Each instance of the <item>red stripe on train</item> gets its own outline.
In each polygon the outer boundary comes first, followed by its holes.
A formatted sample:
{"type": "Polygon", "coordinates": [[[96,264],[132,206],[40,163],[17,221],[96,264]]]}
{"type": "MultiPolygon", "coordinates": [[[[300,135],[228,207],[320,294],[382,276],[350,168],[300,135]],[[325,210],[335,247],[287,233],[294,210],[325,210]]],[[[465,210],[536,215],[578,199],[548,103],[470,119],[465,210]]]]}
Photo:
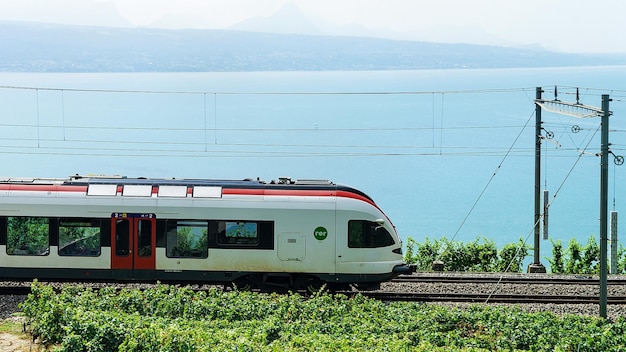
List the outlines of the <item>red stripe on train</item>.
{"type": "Polygon", "coordinates": [[[12,184],[0,184],[0,190],[9,191],[30,191],[53,192],[87,192],[87,186],[63,185],[34,185],[12,184]]]}
{"type": "Polygon", "coordinates": [[[323,190],[299,190],[277,189],[250,189],[228,188],[223,188],[222,194],[227,195],[253,195],[276,196],[299,196],[322,197],[340,197],[360,200],[373,205],[377,207],[373,201],[361,195],[347,191],[323,190]]]}
{"type": "MultiPolygon", "coordinates": [[[[359,200],[377,206],[373,201],[361,195],[347,191],[324,190],[280,189],[244,188],[222,188],[222,194],[227,195],[250,195],[273,196],[298,196],[321,197],[338,197],[349,198],[359,200]]],[[[52,192],[87,192],[87,186],[79,185],[35,185],[31,184],[27,185],[19,184],[0,184],[0,190],[9,191],[29,191],[52,192]]],[[[157,193],[158,188],[155,186],[152,190],[153,195],[157,193]]],[[[122,186],[118,186],[117,192],[122,193],[122,186]]]]}

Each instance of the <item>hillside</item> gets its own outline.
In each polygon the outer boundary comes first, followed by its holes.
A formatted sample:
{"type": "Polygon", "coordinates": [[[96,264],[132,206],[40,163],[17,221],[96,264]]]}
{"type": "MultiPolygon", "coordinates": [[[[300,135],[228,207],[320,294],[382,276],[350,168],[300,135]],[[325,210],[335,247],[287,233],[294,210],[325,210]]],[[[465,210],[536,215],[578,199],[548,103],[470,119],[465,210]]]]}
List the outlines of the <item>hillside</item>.
{"type": "Polygon", "coordinates": [[[422,69],[539,67],[597,65],[620,65],[626,63],[626,56],[567,54],[531,49],[462,44],[445,44],[357,37],[261,33],[232,30],[180,30],[70,26],[33,23],[0,22],[0,40],[4,52],[0,59],[0,71],[9,72],[156,72],[249,71],[364,70],[399,70],[422,69]]]}

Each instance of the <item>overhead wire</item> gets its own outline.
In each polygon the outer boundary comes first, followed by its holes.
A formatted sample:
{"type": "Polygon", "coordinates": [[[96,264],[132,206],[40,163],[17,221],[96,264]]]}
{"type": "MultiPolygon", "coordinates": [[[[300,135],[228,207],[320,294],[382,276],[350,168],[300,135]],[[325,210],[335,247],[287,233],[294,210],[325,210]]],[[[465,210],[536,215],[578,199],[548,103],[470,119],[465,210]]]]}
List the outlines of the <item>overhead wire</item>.
{"type": "MultiPolygon", "coordinates": [[[[398,127],[394,128],[388,127],[358,128],[354,127],[346,128],[287,128],[283,127],[277,128],[258,127],[254,128],[244,128],[239,127],[235,128],[219,128],[210,130],[222,131],[271,132],[275,131],[282,132],[313,132],[320,131],[324,132],[328,131],[347,132],[356,132],[363,131],[368,132],[391,131],[430,131],[433,127],[398,127]]],[[[126,125],[122,127],[113,126],[91,125],[75,126],[69,125],[39,125],[12,123],[0,123],[0,127],[11,127],[49,129],[65,129],[69,130],[74,129],[93,130],[91,129],[111,130],[158,131],[183,131],[181,132],[190,131],[197,132],[198,128],[188,127],[190,128],[180,127],[163,127],[143,126],[135,127],[126,125]]],[[[517,125],[499,125],[497,126],[454,126],[438,129],[448,130],[487,129],[500,129],[517,128],[522,127],[517,125]]]]}
{"type": "Polygon", "coordinates": [[[467,94],[490,93],[503,93],[520,92],[532,90],[534,91],[534,87],[484,89],[451,90],[429,91],[364,91],[359,92],[351,91],[317,91],[251,91],[247,92],[243,91],[177,91],[155,90],[137,90],[103,89],[73,88],[43,87],[23,86],[11,85],[0,85],[0,89],[27,90],[54,91],[76,92],[97,93],[130,93],[153,94],[200,95],[208,94],[229,95],[426,95],[435,93],[438,94],[467,94]]]}
{"type": "MultiPolygon", "coordinates": [[[[340,132],[363,133],[397,132],[408,133],[418,131],[439,130],[440,136],[439,154],[444,155],[445,150],[455,150],[445,155],[478,155],[499,154],[496,148],[490,147],[490,152],[474,151],[467,151],[473,148],[478,151],[482,147],[475,147],[459,146],[448,148],[443,145],[443,136],[445,131],[474,129],[479,130],[519,128],[513,125],[501,126],[452,126],[444,127],[443,122],[444,92],[343,92],[213,92],[214,98],[214,128],[209,130],[206,97],[207,92],[132,90],[89,89],[79,89],[32,87],[0,86],[6,89],[27,89],[60,91],[62,100],[62,120],[61,125],[49,124],[42,124],[38,119],[36,124],[14,123],[1,123],[1,127],[22,128],[35,128],[39,131],[47,131],[51,133],[53,129],[61,128],[63,135],[63,141],[70,143],[93,144],[113,143],[138,146],[143,145],[183,145],[194,146],[203,145],[206,152],[208,152],[207,141],[208,131],[213,132],[215,145],[218,145],[217,137],[219,132],[283,133],[340,132]],[[318,95],[322,94],[327,95],[362,95],[425,94],[442,94],[441,108],[442,120],[440,128],[430,127],[377,127],[371,128],[349,127],[330,128],[326,127],[304,128],[274,127],[242,127],[230,128],[217,126],[217,95],[224,94],[237,94],[246,95],[255,94],[318,95]],[[65,115],[65,100],[64,95],[65,91],[78,92],[126,93],[175,94],[203,94],[204,130],[204,142],[177,142],[160,140],[156,141],[143,139],[124,140],[79,139],[69,137],[66,132],[74,130],[88,130],[109,131],[119,133],[129,131],[138,135],[144,135],[151,132],[198,132],[197,128],[192,127],[168,126],[130,126],[126,124],[122,126],[98,125],[91,124],[79,125],[66,124],[65,115]]],[[[402,149],[423,149],[419,145],[346,145],[255,143],[230,143],[218,143],[222,146],[283,147],[340,148],[361,149],[383,148],[387,150],[402,149]]],[[[97,151],[107,150],[116,152],[121,150],[129,152],[162,153],[170,152],[178,154],[184,152],[196,153],[196,150],[158,149],[134,148],[130,151],[120,148],[113,148],[103,149],[98,146],[97,151]]],[[[363,151],[361,155],[431,155],[432,152],[407,153],[363,151]]],[[[526,89],[513,88],[511,89],[451,91],[449,92],[458,94],[464,93],[495,92],[515,92],[526,89]]],[[[75,155],[78,150],[87,151],[90,147],[70,145],[66,148],[75,155]]],[[[345,155],[344,151],[334,153],[310,153],[310,155],[345,155]]],[[[38,137],[37,142],[55,142],[55,140],[38,137]]],[[[0,141],[7,141],[13,138],[0,137],[0,141]]],[[[225,153],[236,152],[228,149],[225,153]]],[[[63,147],[54,147],[60,151],[63,147]]],[[[27,137],[20,140],[27,141],[27,137]]],[[[356,155],[353,151],[349,155],[356,155]]]]}
{"type": "MultiPolygon", "coordinates": [[[[314,157],[323,156],[358,156],[362,157],[375,156],[394,156],[403,157],[418,156],[442,156],[441,152],[437,151],[407,152],[399,151],[309,151],[293,150],[286,154],[284,150],[270,151],[240,150],[235,149],[201,150],[149,149],[140,149],[136,148],[131,150],[122,147],[116,148],[80,147],[59,147],[47,146],[43,148],[36,146],[29,147],[23,146],[0,145],[1,150],[0,154],[18,154],[31,154],[36,155],[45,154],[56,155],[54,154],[68,155],[90,155],[85,151],[93,151],[95,156],[110,156],[114,152],[118,152],[122,151],[125,153],[115,153],[116,157],[127,156],[154,156],[171,157],[175,156],[200,157],[209,157],[222,156],[227,157],[233,154],[243,154],[239,156],[255,157],[261,154],[269,157],[306,156],[314,157]],[[63,151],[58,153],[52,152],[48,153],[46,150],[57,151],[63,151]]],[[[444,152],[443,156],[486,157],[497,157],[502,155],[502,153],[490,151],[479,152],[450,151],[444,152]]],[[[529,153],[521,155],[531,155],[529,153]]]]}
{"type": "MultiPolygon", "coordinates": [[[[421,149],[433,150],[432,146],[428,145],[408,145],[368,144],[355,145],[347,144],[318,144],[296,143],[268,143],[251,142],[241,143],[229,142],[227,143],[220,143],[219,146],[271,147],[288,147],[317,148],[342,148],[349,149],[372,148],[378,148],[408,150],[423,150],[421,149]]],[[[125,144],[132,145],[151,145],[192,146],[203,146],[205,142],[181,141],[160,141],[138,140],[114,140],[76,139],[40,138],[39,141],[53,143],[72,142],[88,144],[110,144],[121,145],[125,144]]],[[[497,154],[508,150],[507,148],[488,146],[480,146],[453,145],[441,147],[442,149],[453,150],[476,150],[480,153],[484,152],[493,152],[497,154]]],[[[1,139],[7,142],[37,142],[37,138],[8,137],[1,139]]],[[[515,151],[519,153],[526,153],[535,150],[531,148],[516,148],[515,151]]],[[[76,146],[67,146],[62,148],[73,148],[76,146]]],[[[13,145],[13,147],[20,147],[23,145],[13,145]]],[[[55,144],[56,148],[61,148],[55,144]]],[[[102,146],[97,148],[102,150],[102,146]]]]}
{"type": "MultiPolygon", "coordinates": [[[[14,86],[0,86],[1,89],[13,89],[32,90],[36,92],[37,117],[36,124],[20,123],[0,123],[0,127],[23,129],[36,128],[37,148],[50,148],[56,150],[67,150],[68,154],[82,153],[89,150],[136,153],[153,153],[178,155],[186,152],[195,155],[199,151],[192,148],[203,146],[204,152],[213,154],[217,151],[208,148],[208,133],[212,132],[214,136],[214,145],[232,149],[227,150],[221,149],[225,153],[245,153],[232,148],[246,147],[289,148],[343,148],[351,151],[342,150],[334,152],[306,152],[307,155],[340,156],[348,155],[413,156],[426,156],[436,154],[443,156],[491,156],[512,155],[529,155],[531,148],[510,149],[506,151],[496,146],[444,146],[444,132],[459,130],[488,130],[521,128],[517,125],[483,126],[445,126],[444,121],[445,94],[469,94],[523,92],[529,100],[528,92],[536,88],[472,89],[466,90],[416,91],[358,92],[222,92],[88,89],[40,87],[14,86]],[[217,96],[222,94],[243,95],[365,95],[432,94],[432,127],[375,127],[371,128],[353,127],[326,127],[304,128],[274,127],[218,127],[217,96]],[[66,120],[65,92],[137,93],[158,94],[201,94],[203,98],[204,128],[200,130],[194,127],[168,126],[130,126],[126,124],[122,126],[100,125],[93,124],[77,125],[68,124],[66,120]],[[237,143],[232,141],[218,143],[218,133],[242,132],[259,133],[301,133],[340,132],[363,133],[396,132],[407,133],[432,130],[433,142],[429,150],[427,146],[399,144],[395,145],[371,143],[367,144],[276,143],[254,142],[237,143]],[[40,119],[39,102],[39,92],[45,90],[61,92],[61,124],[42,124],[40,119]],[[66,133],[74,130],[78,131],[87,130],[110,131],[120,138],[99,139],[95,138],[73,138],[66,133]],[[203,142],[196,142],[188,136],[178,136],[171,141],[153,137],[152,132],[188,132],[204,134],[203,142]],[[208,127],[207,94],[213,94],[214,124],[212,129],[208,127]],[[440,126],[435,128],[435,95],[441,95],[440,126]],[[131,149],[114,147],[103,148],[101,144],[114,143],[118,145],[135,146],[131,149]],[[45,138],[59,128],[62,133],[62,139],[45,138]],[[152,145],[167,146],[188,146],[193,149],[169,148],[148,148],[152,145]],[[135,134],[132,139],[123,138],[121,132],[130,132],[135,134]],[[439,146],[434,142],[434,132],[439,129],[439,146]],[[63,141],[66,145],[51,144],[63,141]],[[434,147],[438,149],[438,153],[433,152],[434,147]],[[145,136],[139,140],[135,136],[145,136]],[[186,141],[175,141],[181,138],[186,141]],[[384,149],[383,151],[371,149],[384,149]]],[[[4,145],[14,151],[23,147],[22,152],[28,153],[30,145],[4,145]]],[[[0,137],[0,141],[13,143],[16,139],[12,137],[0,137]]],[[[30,138],[18,138],[22,142],[28,142],[30,138]]],[[[249,156],[255,156],[256,152],[248,151],[249,156]]],[[[266,151],[271,156],[272,151],[266,151]]]]}

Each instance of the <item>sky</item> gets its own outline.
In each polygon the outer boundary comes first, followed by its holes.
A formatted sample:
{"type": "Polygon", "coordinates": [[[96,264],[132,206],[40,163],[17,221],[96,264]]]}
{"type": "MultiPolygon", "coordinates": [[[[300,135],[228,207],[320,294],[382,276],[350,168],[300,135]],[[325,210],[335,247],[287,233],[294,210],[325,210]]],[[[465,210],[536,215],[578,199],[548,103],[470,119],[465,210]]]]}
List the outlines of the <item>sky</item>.
{"type": "Polygon", "coordinates": [[[287,3],[294,4],[308,15],[338,26],[358,25],[379,36],[400,39],[509,46],[538,46],[551,51],[575,53],[626,53],[626,41],[620,38],[626,31],[626,22],[622,19],[626,11],[626,1],[620,0],[337,0],[0,0],[0,20],[46,22],[51,23],[105,26],[214,29],[225,29],[249,18],[270,16],[287,3]]]}

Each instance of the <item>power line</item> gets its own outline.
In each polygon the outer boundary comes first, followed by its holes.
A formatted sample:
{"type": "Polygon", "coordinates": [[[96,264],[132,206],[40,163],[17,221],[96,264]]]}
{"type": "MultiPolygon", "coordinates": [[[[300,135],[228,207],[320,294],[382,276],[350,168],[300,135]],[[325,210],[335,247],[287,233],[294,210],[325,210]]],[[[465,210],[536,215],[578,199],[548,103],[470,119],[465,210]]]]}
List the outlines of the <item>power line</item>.
{"type": "MultiPolygon", "coordinates": [[[[246,131],[255,132],[271,132],[275,131],[280,132],[330,132],[341,131],[356,132],[363,131],[367,132],[390,131],[430,131],[434,127],[397,127],[393,128],[385,127],[361,128],[352,127],[348,128],[320,128],[316,127],[306,128],[290,128],[286,127],[270,128],[263,127],[255,128],[247,128],[224,128],[208,129],[208,131],[229,131],[242,132],[246,131]]],[[[131,126],[126,126],[120,127],[116,126],[88,125],[83,126],[69,125],[50,125],[28,124],[0,123],[0,127],[5,127],[59,129],[72,130],[70,129],[85,130],[91,130],[95,129],[106,130],[113,130],[154,131],[163,131],[180,132],[191,131],[195,132],[205,130],[195,127],[184,128],[178,127],[166,127],[144,126],[135,127],[131,126]]],[[[444,130],[489,129],[516,129],[522,127],[514,125],[501,125],[499,126],[455,126],[435,128],[437,130],[444,130]]]]}
{"type": "MultiPolygon", "coordinates": [[[[431,156],[435,147],[439,152],[433,154],[445,156],[501,156],[504,152],[500,146],[447,146],[443,144],[444,131],[490,131],[502,129],[518,129],[524,127],[517,125],[483,126],[474,125],[456,126],[447,126],[443,125],[444,96],[452,94],[471,94],[525,92],[534,91],[534,88],[475,89],[463,90],[421,91],[353,92],[221,92],[88,89],[13,86],[0,86],[0,89],[34,90],[37,97],[37,124],[15,123],[0,123],[0,127],[7,129],[36,129],[36,138],[14,138],[16,131],[11,131],[12,137],[0,137],[0,141],[10,142],[15,141],[23,142],[36,141],[38,149],[64,150],[66,155],[82,155],[90,151],[106,151],[112,153],[143,153],[151,153],[166,156],[168,152],[175,156],[181,153],[198,153],[192,148],[197,147],[208,153],[249,153],[246,155],[256,155],[254,151],[243,151],[234,149],[211,151],[208,147],[208,132],[214,133],[214,145],[229,148],[288,148],[288,153],[297,152],[292,148],[345,149],[338,151],[307,152],[306,156],[343,156],[347,155],[368,156],[431,156]],[[299,128],[287,127],[237,127],[231,128],[217,127],[217,95],[233,95],[411,95],[429,94],[433,96],[432,126],[426,127],[405,126],[393,127],[321,127],[299,128]],[[86,92],[144,94],[203,94],[203,128],[191,127],[146,125],[147,126],[119,126],[88,124],[84,125],[67,124],[66,111],[65,92],[86,92]],[[255,142],[237,143],[230,140],[226,143],[218,143],[218,133],[289,133],[295,135],[301,133],[410,133],[433,130],[433,144],[428,146],[397,144],[371,144],[269,143],[255,142]],[[42,124],[40,119],[39,104],[39,91],[60,91],[62,120],[60,124],[42,124]],[[95,138],[72,138],[67,132],[76,131],[80,133],[93,130],[112,132],[107,140],[95,138]],[[168,140],[164,138],[150,138],[150,132],[203,134],[202,142],[194,142],[190,135],[176,136],[168,140]],[[214,128],[208,128],[207,101],[206,94],[214,94],[214,128]],[[441,94],[441,126],[435,126],[435,94],[441,94]],[[62,131],[62,139],[45,138],[57,130],[62,131]],[[436,130],[441,134],[438,147],[434,141],[436,130]],[[126,139],[121,132],[133,133],[133,139],[126,139]],[[168,146],[173,148],[149,148],[153,145],[168,146]],[[119,147],[107,147],[106,144],[115,144],[119,147]],[[49,143],[64,143],[60,147],[49,143]],[[121,148],[120,145],[132,146],[128,148],[121,148]],[[184,138],[184,142],[175,141],[184,138]],[[135,138],[144,135],[142,139],[135,138]]],[[[531,148],[509,148],[507,152],[514,156],[526,156],[531,148]]],[[[25,148],[21,153],[28,153],[30,146],[16,145],[7,145],[2,148],[25,148]]],[[[563,151],[571,151],[577,149],[558,148],[563,151]]],[[[274,153],[284,153],[284,150],[279,152],[266,152],[268,156],[274,153]]],[[[556,125],[565,128],[565,124],[556,125]]],[[[159,137],[164,135],[151,135],[159,137]]]]}
{"type": "Polygon", "coordinates": [[[105,93],[160,94],[191,95],[205,95],[209,94],[226,95],[419,95],[442,94],[471,94],[494,93],[506,93],[530,91],[536,88],[507,88],[485,89],[452,90],[430,91],[372,91],[352,92],[330,91],[326,92],[304,91],[298,92],[288,91],[276,91],[272,92],[254,91],[245,92],[223,91],[176,91],[154,90],[135,90],[101,89],[71,88],[19,86],[0,85],[0,89],[27,90],[70,92],[105,93]]]}

